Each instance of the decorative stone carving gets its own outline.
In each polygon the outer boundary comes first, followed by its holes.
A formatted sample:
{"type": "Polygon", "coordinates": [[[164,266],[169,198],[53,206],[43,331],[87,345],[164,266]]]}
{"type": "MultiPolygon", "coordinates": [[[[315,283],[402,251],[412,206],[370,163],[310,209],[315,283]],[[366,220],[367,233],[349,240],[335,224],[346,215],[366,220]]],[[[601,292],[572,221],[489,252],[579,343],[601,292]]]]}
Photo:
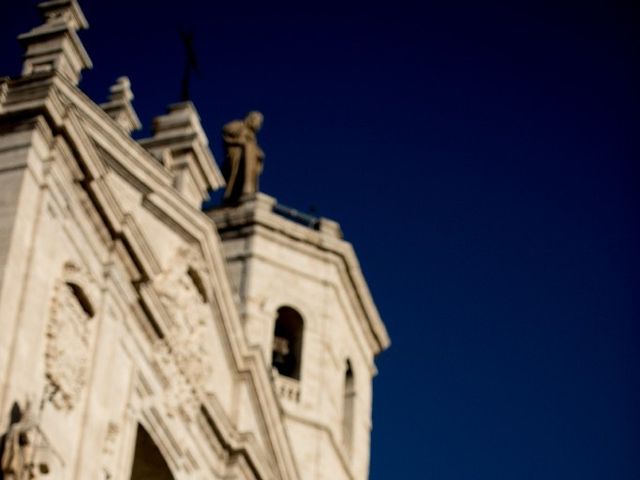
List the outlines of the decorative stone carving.
{"type": "Polygon", "coordinates": [[[88,276],[75,264],[69,262],[64,265],[62,278],[56,282],[50,310],[50,316],[46,331],[47,339],[45,353],[46,378],[45,399],[51,402],[57,409],[69,411],[74,407],[87,381],[92,325],[91,319],[94,313],[93,307],[87,295],[88,288],[81,287],[91,282],[88,276]]]}
{"type": "Polygon", "coordinates": [[[110,421],[107,426],[104,443],[102,451],[103,458],[102,467],[100,474],[100,478],[103,480],[109,480],[114,478],[112,471],[113,467],[115,464],[117,439],[120,429],[117,423],[110,421]]]}
{"type": "Polygon", "coordinates": [[[56,71],[76,86],[79,82],[82,70],[93,67],[91,61],[77,34],[78,30],[86,29],[88,25],[87,21],[76,0],[56,0],[40,2],[38,6],[44,21],[42,25],[34,28],[28,32],[21,34],[18,38],[25,48],[25,61],[23,67],[23,75],[28,75],[40,72],[49,71],[56,71]]]}
{"type": "Polygon", "coordinates": [[[128,134],[135,130],[139,130],[142,126],[138,117],[131,103],[134,97],[131,88],[129,77],[123,76],[118,78],[115,84],[110,87],[109,101],[100,105],[106,113],[120,125],[128,134]]]}
{"type": "Polygon", "coordinates": [[[196,313],[196,317],[201,316],[194,310],[198,310],[198,306],[206,304],[208,295],[208,289],[204,282],[207,277],[206,268],[195,249],[186,246],[178,249],[170,263],[170,267],[156,278],[155,285],[163,303],[172,315],[176,315],[178,323],[185,322],[191,325],[192,314],[196,313]],[[194,304],[196,309],[188,311],[194,304]]]}
{"type": "Polygon", "coordinates": [[[110,421],[107,427],[107,432],[105,438],[105,443],[103,448],[103,452],[108,455],[114,455],[115,451],[116,440],[119,433],[119,427],[117,423],[110,421]]]}
{"type": "Polygon", "coordinates": [[[187,201],[199,209],[203,201],[207,201],[210,197],[209,192],[217,190],[224,186],[224,180],[211,151],[209,147],[209,142],[201,123],[200,118],[192,102],[187,101],[170,105],[166,114],[154,118],[152,130],[153,134],[152,138],[142,139],[138,142],[153,155],[162,165],[168,169],[173,179],[174,185],[187,201]]]}
{"type": "Polygon", "coordinates": [[[201,386],[206,391],[211,391],[210,384],[206,379],[211,375],[212,367],[208,357],[209,355],[205,344],[206,340],[202,326],[201,324],[200,327],[191,332],[179,334],[173,343],[176,363],[178,367],[193,384],[201,386]]]}
{"type": "Polygon", "coordinates": [[[236,203],[244,196],[256,193],[259,189],[259,177],[262,172],[265,155],[263,151],[258,145],[256,136],[263,123],[263,117],[260,112],[252,111],[242,120],[237,120],[227,123],[222,130],[225,154],[222,172],[227,184],[224,196],[225,202],[236,203]]]}
{"type": "Polygon", "coordinates": [[[207,394],[214,391],[210,379],[213,367],[207,339],[207,327],[211,313],[210,307],[207,301],[208,289],[204,282],[206,275],[204,264],[194,249],[185,247],[178,250],[171,263],[171,268],[159,276],[155,283],[161,302],[173,320],[173,324],[166,338],[157,342],[154,348],[164,374],[170,376],[174,391],[172,395],[168,395],[170,405],[170,412],[177,413],[188,419],[193,418],[194,410],[198,408],[198,404],[195,400],[195,386],[207,394]]]}
{"type": "Polygon", "coordinates": [[[48,442],[40,430],[36,416],[35,405],[28,399],[20,410],[18,406],[19,420],[10,425],[4,439],[4,448],[2,453],[1,464],[2,478],[6,480],[29,480],[43,478],[50,478],[49,473],[51,472],[53,453],[48,442]]]}
{"type": "Polygon", "coordinates": [[[162,374],[170,380],[165,383],[166,390],[163,395],[165,408],[168,416],[171,418],[177,417],[189,423],[194,419],[199,406],[199,402],[197,398],[197,394],[193,385],[184,370],[179,366],[174,352],[166,340],[160,340],[154,346],[154,352],[160,369],[162,374]]]}
{"type": "Polygon", "coordinates": [[[172,317],[174,325],[174,331],[172,331],[172,345],[197,346],[196,350],[200,349],[204,344],[197,345],[192,343],[202,332],[208,318],[211,314],[208,302],[208,287],[205,283],[205,279],[208,278],[204,264],[194,249],[185,247],[179,249],[172,260],[170,269],[159,276],[156,281],[156,289],[164,306],[172,317]]]}

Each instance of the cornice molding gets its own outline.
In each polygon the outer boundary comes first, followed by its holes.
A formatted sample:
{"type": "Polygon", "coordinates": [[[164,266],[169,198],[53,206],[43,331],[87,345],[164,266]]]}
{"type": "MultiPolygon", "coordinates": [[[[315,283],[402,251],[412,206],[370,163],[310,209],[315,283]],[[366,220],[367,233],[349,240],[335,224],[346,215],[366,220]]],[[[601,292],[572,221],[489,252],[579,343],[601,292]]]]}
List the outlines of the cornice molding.
{"type": "Polygon", "coordinates": [[[364,320],[363,329],[373,341],[372,348],[376,355],[390,346],[390,339],[372,297],[363,275],[353,247],[350,243],[330,234],[300,225],[277,214],[268,206],[275,204],[275,199],[259,193],[255,204],[247,203],[247,205],[233,208],[225,207],[209,211],[208,214],[216,224],[223,240],[246,237],[257,234],[265,234],[271,239],[291,249],[297,250],[332,262],[343,272],[343,283],[352,299],[354,308],[361,313],[360,318],[364,320]],[[318,257],[319,252],[327,252],[328,256],[318,257]]]}

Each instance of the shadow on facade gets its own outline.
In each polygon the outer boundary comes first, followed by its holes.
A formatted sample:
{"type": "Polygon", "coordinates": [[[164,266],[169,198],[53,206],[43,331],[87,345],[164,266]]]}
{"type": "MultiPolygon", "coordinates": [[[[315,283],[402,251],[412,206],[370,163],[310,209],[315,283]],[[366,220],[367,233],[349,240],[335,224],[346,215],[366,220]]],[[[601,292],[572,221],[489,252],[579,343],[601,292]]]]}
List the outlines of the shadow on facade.
{"type": "Polygon", "coordinates": [[[175,480],[170,469],[160,451],[146,430],[138,424],[133,465],[130,480],[175,480]]]}

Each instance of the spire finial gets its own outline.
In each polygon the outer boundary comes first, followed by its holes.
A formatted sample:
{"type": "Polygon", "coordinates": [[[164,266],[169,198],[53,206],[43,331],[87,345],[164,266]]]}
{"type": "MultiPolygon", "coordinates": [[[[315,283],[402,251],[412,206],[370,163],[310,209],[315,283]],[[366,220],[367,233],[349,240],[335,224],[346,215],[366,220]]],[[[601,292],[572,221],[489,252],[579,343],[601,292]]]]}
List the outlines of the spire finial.
{"type": "Polygon", "coordinates": [[[170,173],[173,177],[175,187],[192,205],[200,207],[203,201],[209,200],[209,191],[219,189],[225,184],[208,144],[208,140],[201,124],[199,116],[192,102],[180,102],[169,106],[167,113],[153,119],[152,138],[140,140],[139,143],[153,155],[170,173]]]}
{"type": "Polygon", "coordinates": [[[82,70],[93,65],[76,32],[81,29],[88,29],[88,23],[76,0],[49,0],[39,4],[38,7],[45,23],[18,37],[25,49],[23,75],[29,75],[40,72],[55,71],[77,86],[80,79],[82,70]]]}
{"type": "Polygon", "coordinates": [[[131,102],[134,97],[131,88],[129,77],[123,76],[118,78],[115,84],[110,87],[110,94],[107,102],[100,105],[105,112],[113,119],[129,134],[133,131],[141,129],[141,124],[131,102]]]}

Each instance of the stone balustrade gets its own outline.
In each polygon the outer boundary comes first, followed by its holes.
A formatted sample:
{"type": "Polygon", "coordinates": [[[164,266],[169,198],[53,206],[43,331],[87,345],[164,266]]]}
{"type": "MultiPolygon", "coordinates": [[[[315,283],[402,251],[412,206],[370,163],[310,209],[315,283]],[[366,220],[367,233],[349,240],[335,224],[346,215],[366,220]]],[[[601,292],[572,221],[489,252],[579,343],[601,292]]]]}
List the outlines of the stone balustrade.
{"type": "Polygon", "coordinates": [[[279,375],[276,371],[273,376],[274,380],[274,383],[278,396],[286,400],[298,403],[300,400],[300,385],[299,381],[285,376],[279,375]]]}

